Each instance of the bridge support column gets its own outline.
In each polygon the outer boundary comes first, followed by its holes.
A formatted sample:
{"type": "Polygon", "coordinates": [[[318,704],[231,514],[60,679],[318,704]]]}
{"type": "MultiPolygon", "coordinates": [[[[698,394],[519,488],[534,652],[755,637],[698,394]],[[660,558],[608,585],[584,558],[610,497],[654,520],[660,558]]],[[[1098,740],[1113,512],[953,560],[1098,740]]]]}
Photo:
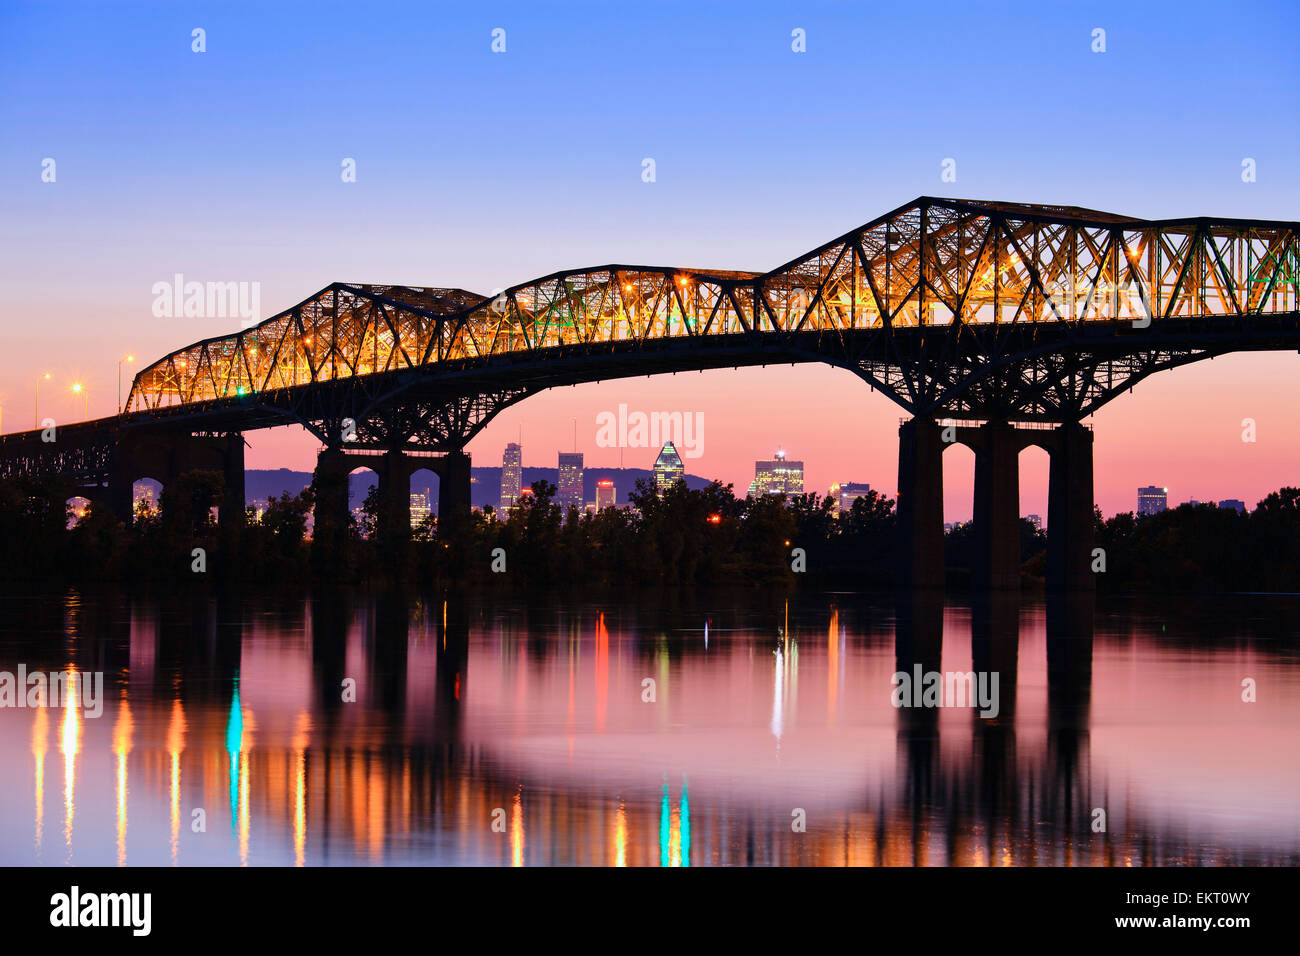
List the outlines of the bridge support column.
{"type": "Polygon", "coordinates": [[[383,457],[383,464],[378,470],[378,486],[381,508],[377,530],[380,544],[385,548],[397,548],[410,538],[410,476],[408,460],[401,449],[390,449],[383,457]]]}
{"type": "Polygon", "coordinates": [[[120,442],[114,450],[113,460],[105,493],[105,503],[113,516],[129,528],[133,524],[134,512],[132,466],[129,460],[129,452],[125,451],[120,442]]]}
{"type": "Polygon", "coordinates": [[[942,448],[939,426],[932,419],[916,418],[900,425],[899,466],[897,520],[901,587],[908,590],[942,589],[944,580],[943,551],[942,448]]]}
{"type": "Polygon", "coordinates": [[[439,536],[444,537],[468,521],[471,508],[471,457],[462,451],[451,451],[442,458],[439,472],[438,519],[439,536]]]}
{"type": "Polygon", "coordinates": [[[313,509],[313,539],[312,554],[313,562],[319,567],[341,561],[346,553],[349,520],[348,461],[344,452],[337,448],[326,448],[320,452],[312,483],[315,499],[313,509]]]}
{"type": "Polygon", "coordinates": [[[223,459],[223,469],[224,487],[222,502],[218,510],[218,520],[221,533],[226,537],[236,536],[245,523],[246,514],[245,495],[245,447],[242,434],[235,433],[227,436],[223,459]]]}
{"type": "Polygon", "coordinates": [[[976,549],[973,571],[973,584],[977,590],[1015,590],[1020,586],[1019,486],[1018,463],[1019,443],[1015,428],[1008,423],[991,422],[980,427],[975,452],[974,507],[973,517],[976,549]]]}
{"type": "Polygon", "coordinates": [[[1093,433],[1079,423],[1069,423],[1055,429],[1050,451],[1047,569],[1047,589],[1053,592],[1091,592],[1096,588],[1091,568],[1094,536],[1093,433]]]}

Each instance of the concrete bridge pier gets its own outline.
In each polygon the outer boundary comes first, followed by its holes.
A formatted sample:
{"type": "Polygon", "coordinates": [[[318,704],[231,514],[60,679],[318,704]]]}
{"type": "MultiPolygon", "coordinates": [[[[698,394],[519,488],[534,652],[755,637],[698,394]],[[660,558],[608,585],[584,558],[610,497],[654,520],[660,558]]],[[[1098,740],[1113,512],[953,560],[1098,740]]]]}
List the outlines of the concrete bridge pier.
{"type": "Polygon", "coordinates": [[[152,478],[162,483],[164,496],[182,474],[196,470],[216,471],[222,475],[224,489],[221,503],[218,507],[218,525],[222,536],[234,535],[245,524],[245,444],[241,433],[198,435],[168,433],[139,437],[128,436],[119,440],[114,448],[107,483],[99,496],[109,507],[115,516],[129,525],[134,517],[133,487],[136,479],[152,478]]]}
{"type": "Polygon", "coordinates": [[[1092,569],[1094,538],[1093,432],[1079,423],[1068,423],[1055,428],[1047,445],[1050,457],[1048,519],[1047,588],[1049,592],[1091,592],[1095,590],[1095,579],[1092,569]]]}
{"type": "Polygon", "coordinates": [[[898,545],[900,575],[899,584],[903,589],[912,591],[941,590],[944,582],[942,476],[942,446],[940,428],[936,422],[927,418],[914,418],[900,425],[899,468],[897,510],[898,545]]]}
{"type": "Polygon", "coordinates": [[[377,468],[380,509],[376,531],[380,545],[386,549],[399,547],[410,539],[410,478],[413,460],[408,458],[399,447],[385,452],[377,468]]]}
{"type": "Polygon", "coordinates": [[[467,453],[458,450],[449,452],[442,458],[436,470],[439,476],[438,517],[441,535],[461,525],[469,518],[471,507],[471,459],[467,453]]]}
{"type": "Polygon", "coordinates": [[[313,558],[318,562],[341,558],[346,550],[349,516],[348,474],[350,469],[346,453],[340,448],[327,447],[320,452],[312,483],[315,496],[313,511],[313,558]]]}
{"type": "Polygon", "coordinates": [[[227,540],[236,539],[246,523],[245,482],[245,444],[241,434],[236,433],[225,437],[226,447],[221,451],[224,488],[222,502],[218,509],[218,519],[220,534],[227,540]]]}
{"type": "Polygon", "coordinates": [[[990,422],[976,429],[962,429],[965,433],[976,432],[973,437],[965,441],[975,452],[974,501],[973,516],[976,554],[972,570],[974,587],[981,591],[1009,591],[1019,589],[1021,557],[1020,553],[1019,466],[1018,458],[1022,443],[1015,427],[1005,422],[990,422]]]}

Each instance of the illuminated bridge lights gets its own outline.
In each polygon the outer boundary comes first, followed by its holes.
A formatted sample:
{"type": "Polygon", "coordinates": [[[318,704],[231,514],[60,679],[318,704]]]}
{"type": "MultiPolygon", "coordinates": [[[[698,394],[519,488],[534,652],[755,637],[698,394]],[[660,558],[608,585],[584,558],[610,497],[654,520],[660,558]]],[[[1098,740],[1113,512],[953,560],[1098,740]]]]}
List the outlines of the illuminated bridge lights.
{"type": "MultiPolygon", "coordinates": [[[[127,408],[138,412],[382,373],[527,354],[540,361],[555,348],[598,345],[647,347],[661,340],[803,334],[888,333],[1039,327],[1079,329],[1110,324],[1118,335],[1124,327],[1234,316],[1258,318],[1297,311],[1297,223],[1196,218],[1152,221],[1073,207],[921,198],[768,273],[615,265],[561,272],[507,289],[493,299],[458,289],[336,284],[248,330],[188,346],[143,369],[133,381],[127,408]]],[[[872,368],[873,383],[888,387],[892,371],[872,368]]]]}

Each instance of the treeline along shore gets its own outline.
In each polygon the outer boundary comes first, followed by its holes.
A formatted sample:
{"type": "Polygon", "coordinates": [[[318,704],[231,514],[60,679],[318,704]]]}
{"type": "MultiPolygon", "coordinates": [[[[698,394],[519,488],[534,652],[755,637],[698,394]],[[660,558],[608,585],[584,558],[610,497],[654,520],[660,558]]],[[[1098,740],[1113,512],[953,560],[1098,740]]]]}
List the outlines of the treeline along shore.
{"type": "MultiPolygon", "coordinates": [[[[426,518],[406,534],[384,536],[377,493],[372,492],[341,538],[313,541],[310,528],[315,489],[272,497],[258,518],[222,528],[213,516],[224,495],[222,475],[211,471],[191,471],[163,490],[160,510],[138,513],[128,526],[92,503],[74,523],[68,504],[75,490],[49,477],[0,479],[0,577],[9,582],[146,582],[196,578],[265,583],[392,579],[437,586],[470,584],[511,588],[629,588],[641,585],[846,586],[880,590],[894,585],[896,502],[872,491],[837,513],[833,499],[812,494],[736,497],[731,486],[715,482],[696,489],[681,481],[658,496],[648,481],[638,481],[627,506],[585,513],[560,508],[553,483],[539,481],[508,514],[486,507],[457,522],[426,518]]],[[[1096,514],[1094,565],[1098,592],[1300,592],[1300,489],[1287,487],[1271,493],[1245,514],[1211,505],[1185,505],[1150,516],[1096,514]]],[[[960,524],[945,533],[945,557],[950,587],[969,583],[975,539],[970,524],[960,524]]],[[[1022,588],[1042,587],[1047,536],[1029,522],[1021,520],[1022,588]]]]}

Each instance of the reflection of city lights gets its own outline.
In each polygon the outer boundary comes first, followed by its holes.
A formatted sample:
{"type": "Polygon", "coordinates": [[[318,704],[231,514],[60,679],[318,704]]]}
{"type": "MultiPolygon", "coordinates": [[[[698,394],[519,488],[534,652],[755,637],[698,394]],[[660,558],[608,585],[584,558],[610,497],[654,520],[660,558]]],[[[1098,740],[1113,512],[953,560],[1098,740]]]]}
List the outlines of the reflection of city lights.
{"type": "Polygon", "coordinates": [[[172,712],[167,734],[167,749],[170,756],[170,783],[171,839],[170,846],[173,865],[177,863],[178,840],[180,824],[180,786],[181,776],[180,757],[183,750],[186,725],[183,708],[180,699],[176,698],[173,702],[172,712]]]}
{"type": "Polygon", "coordinates": [[[132,747],[133,722],[129,705],[124,695],[120,706],[119,717],[113,733],[113,751],[117,759],[116,764],[117,775],[116,786],[116,826],[118,855],[117,860],[119,866],[124,866],[126,862],[126,838],[128,826],[128,798],[127,757],[132,747]]]}
{"type": "MultiPolygon", "coordinates": [[[[80,712],[77,706],[65,706],[63,725],[61,729],[61,750],[64,755],[64,765],[65,786],[64,790],[65,812],[65,825],[64,830],[65,842],[70,858],[71,852],[71,839],[75,809],[75,775],[76,757],[79,749],[80,727],[80,712]]],[[[70,693],[75,693],[81,677],[75,670],[69,668],[70,675],[69,688],[70,693]]]]}
{"type": "Polygon", "coordinates": [[[32,751],[35,758],[35,845],[39,855],[43,842],[44,790],[44,772],[45,756],[48,749],[48,721],[47,708],[37,708],[33,728],[32,751]]]}
{"type": "Polygon", "coordinates": [[[516,792],[513,799],[510,828],[511,862],[513,867],[522,867],[524,863],[525,833],[521,797],[521,793],[516,792]]]}

